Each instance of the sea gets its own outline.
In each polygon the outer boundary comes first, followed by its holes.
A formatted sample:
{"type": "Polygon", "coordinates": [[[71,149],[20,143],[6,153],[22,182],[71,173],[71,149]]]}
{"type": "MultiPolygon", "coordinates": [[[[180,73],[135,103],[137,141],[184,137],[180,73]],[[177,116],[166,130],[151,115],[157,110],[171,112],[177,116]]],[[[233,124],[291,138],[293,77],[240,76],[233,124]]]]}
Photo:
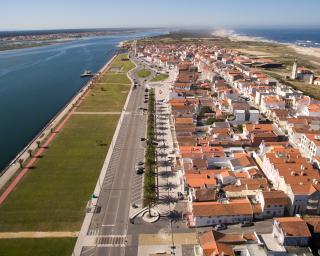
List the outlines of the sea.
{"type": "Polygon", "coordinates": [[[135,39],[164,34],[167,31],[153,30],[149,31],[138,31],[131,33],[127,33],[107,36],[91,37],[62,42],[47,46],[42,46],[31,48],[15,50],[9,50],[0,52],[0,173],[15,157],[43,128],[59,111],[87,82],[89,78],[80,78],[80,74],[85,70],[98,71],[115,54],[118,44],[122,41],[130,39],[135,39]]]}
{"type": "Polygon", "coordinates": [[[261,28],[244,28],[242,29],[238,29],[230,30],[229,33],[233,35],[247,36],[256,39],[256,40],[269,41],[281,43],[286,43],[293,44],[298,46],[307,47],[320,47],[320,28],[261,28]]]}

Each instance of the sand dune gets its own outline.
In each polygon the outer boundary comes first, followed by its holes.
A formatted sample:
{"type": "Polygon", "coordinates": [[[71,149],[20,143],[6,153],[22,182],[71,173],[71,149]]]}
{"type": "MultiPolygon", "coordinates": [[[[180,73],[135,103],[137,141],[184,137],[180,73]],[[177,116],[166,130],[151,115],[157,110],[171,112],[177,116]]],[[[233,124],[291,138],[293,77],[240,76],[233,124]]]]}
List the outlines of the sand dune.
{"type": "Polygon", "coordinates": [[[309,48],[305,47],[298,46],[290,44],[288,46],[296,51],[297,53],[305,55],[312,56],[319,58],[320,58],[320,48],[310,47],[309,48]]]}

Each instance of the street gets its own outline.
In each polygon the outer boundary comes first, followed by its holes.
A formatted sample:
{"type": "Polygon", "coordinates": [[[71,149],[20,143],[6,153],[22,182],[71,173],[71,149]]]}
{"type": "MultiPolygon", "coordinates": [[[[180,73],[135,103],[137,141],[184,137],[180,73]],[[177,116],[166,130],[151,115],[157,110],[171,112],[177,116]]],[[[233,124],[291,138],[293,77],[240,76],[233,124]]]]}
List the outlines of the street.
{"type": "Polygon", "coordinates": [[[125,245],[127,242],[127,234],[129,218],[129,208],[133,203],[141,205],[142,189],[142,176],[135,174],[135,165],[137,161],[144,160],[144,148],[139,138],[145,137],[146,117],[138,108],[142,106],[147,107],[143,102],[145,92],[143,86],[137,86],[132,92],[120,130],[111,158],[105,178],[100,181],[102,189],[97,204],[97,210],[92,219],[87,236],[92,236],[92,244],[88,243],[90,245],[84,248],[81,255],[125,255],[125,245]]]}

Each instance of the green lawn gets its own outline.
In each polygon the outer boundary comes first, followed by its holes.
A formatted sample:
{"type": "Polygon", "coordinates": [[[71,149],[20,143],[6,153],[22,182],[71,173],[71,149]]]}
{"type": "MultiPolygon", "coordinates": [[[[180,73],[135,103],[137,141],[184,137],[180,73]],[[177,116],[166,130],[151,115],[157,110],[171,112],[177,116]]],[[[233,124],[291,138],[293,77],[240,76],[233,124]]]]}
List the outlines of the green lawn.
{"type": "Polygon", "coordinates": [[[111,68],[117,67],[126,72],[115,73],[117,72],[108,71],[99,79],[98,84],[94,87],[92,91],[86,98],[78,109],[78,111],[82,111],[87,112],[87,111],[108,112],[116,112],[121,111],[126,99],[131,86],[131,82],[127,76],[128,71],[136,66],[130,61],[126,60],[127,56],[126,54],[122,54],[117,56],[114,62],[112,63],[111,68]]]}
{"type": "Polygon", "coordinates": [[[119,55],[118,55],[112,64],[111,68],[112,67],[114,67],[121,68],[122,72],[127,72],[135,67],[135,64],[127,59],[128,57],[128,55],[126,54],[121,54],[119,55]]]}
{"type": "Polygon", "coordinates": [[[76,238],[36,238],[34,239],[0,239],[0,255],[3,256],[70,256],[73,250],[74,245],[76,241],[76,238]]]}
{"type": "Polygon", "coordinates": [[[152,71],[145,69],[143,69],[137,72],[137,76],[141,78],[145,78],[149,76],[150,76],[151,72],[152,71]]]}
{"type": "MultiPolygon", "coordinates": [[[[38,160],[34,169],[30,170],[18,186],[0,208],[0,232],[31,231],[79,231],[85,214],[85,206],[93,191],[117,124],[120,115],[73,115],[67,123],[65,127],[49,147],[44,156],[38,160]]],[[[134,64],[126,59],[128,55],[119,55],[113,63],[117,67],[121,68],[121,73],[106,72],[99,83],[82,103],[78,111],[121,111],[131,85],[127,75],[123,72],[133,68],[134,64]]],[[[17,251],[20,247],[35,248],[35,251],[30,251],[30,255],[70,255],[70,250],[73,246],[75,240],[56,240],[65,241],[66,245],[62,242],[60,248],[53,239],[42,239],[43,243],[37,243],[41,240],[17,239],[17,251]],[[52,247],[57,247],[52,249],[54,253],[50,254],[46,252],[52,247]]],[[[10,247],[13,240],[0,240],[0,256],[2,251],[9,252],[5,255],[22,255],[10,247]]],[[[27,250],[23,255],[29,255],[27,250]]]]}
{"type": "Polygon", "coordinates": [[[162,81],[168,78],[168,75],[166,74],[160,74],[156,76],[150,81],[154,81],[154,82],[158,81],[162,81]]]}
{"type": "Polygon", "coordinates": [[[74,115],[67,123],[67,125],[54,141],[46,153],[43,158],[39,159],[35,169],[32,169],[24,178],[22,182],[10,196],[6,202],[0,208],[0,231],[18,231],[35,230],[43,231],[52,230],[79,231],[85,212],[85,206],[94,188],[117,123],[119,115],[74,115]]]}
{"type": "Polygon", "coordinates": [[[84,111],[84,112],[88,111],[113,112],[117,112],[121,111],[130,89],[130,85],[122,84],[99,84],[94,88],[93,92],[89,94],[78,109],[77,111],[84,111]]]}
{"type": "Polygon", "coordinates": [[[126,75],[126,73],[119,73],[107,72],[99,81],[99,83],[111,83],[126,84],[131,85],[131,81],[129,79],[126,75]]]}

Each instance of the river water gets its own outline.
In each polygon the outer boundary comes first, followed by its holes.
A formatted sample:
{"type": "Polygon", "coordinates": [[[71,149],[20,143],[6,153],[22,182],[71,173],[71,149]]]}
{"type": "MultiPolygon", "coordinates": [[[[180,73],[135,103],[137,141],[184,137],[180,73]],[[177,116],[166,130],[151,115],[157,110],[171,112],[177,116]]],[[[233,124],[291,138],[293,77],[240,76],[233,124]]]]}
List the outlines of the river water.
{"type": "Polygon", "coordinates": [[[161,34],[165,32],[152,31],[123,35],[85,38],[48,46],[6,51],[0,52],[0,172],[34,137],[52,118],[75,94],[80,88],[84,86],[88,79],[80,78],[80,74],[87,69],[96,72],[113,56],[116,50],[118,43],[124,40],[161,34]]]}

